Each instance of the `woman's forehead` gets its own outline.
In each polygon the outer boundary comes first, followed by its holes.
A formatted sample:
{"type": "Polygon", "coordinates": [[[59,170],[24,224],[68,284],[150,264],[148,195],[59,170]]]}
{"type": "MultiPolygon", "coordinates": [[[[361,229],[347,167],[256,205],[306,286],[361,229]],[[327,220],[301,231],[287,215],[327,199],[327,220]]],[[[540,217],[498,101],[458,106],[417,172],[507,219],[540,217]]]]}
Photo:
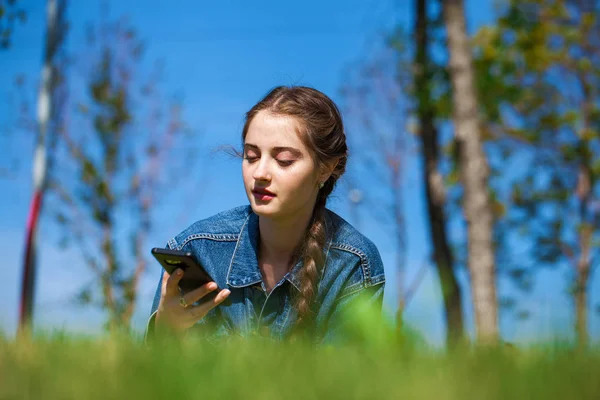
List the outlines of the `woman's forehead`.
{"type": "Polygon", "coordinates": [[[295,118],[287,116],[273,114],[265,111],[261,111],[251,120],[244,142],[265,149],[279,147],[291,147],[305,151],[307,150],[299,135],[300,124],[295,118]]]}

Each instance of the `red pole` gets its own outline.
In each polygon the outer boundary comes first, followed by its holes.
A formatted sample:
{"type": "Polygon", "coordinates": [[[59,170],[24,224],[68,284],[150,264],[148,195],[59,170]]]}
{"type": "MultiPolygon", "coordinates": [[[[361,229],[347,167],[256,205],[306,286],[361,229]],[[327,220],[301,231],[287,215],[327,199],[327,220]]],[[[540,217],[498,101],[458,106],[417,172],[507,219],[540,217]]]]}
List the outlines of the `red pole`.
{"type": "Polygon", "coordinates": [[[25,249],[21,296],[19,318],[19,327],[21,330],[30,325],[33,308],[35,280],[35,267],[36,245],[35,241],[36,237],[37,227],[42,200],[42,190],[37,190],[34,194],[30,208],[26,230],[25,249]]]}

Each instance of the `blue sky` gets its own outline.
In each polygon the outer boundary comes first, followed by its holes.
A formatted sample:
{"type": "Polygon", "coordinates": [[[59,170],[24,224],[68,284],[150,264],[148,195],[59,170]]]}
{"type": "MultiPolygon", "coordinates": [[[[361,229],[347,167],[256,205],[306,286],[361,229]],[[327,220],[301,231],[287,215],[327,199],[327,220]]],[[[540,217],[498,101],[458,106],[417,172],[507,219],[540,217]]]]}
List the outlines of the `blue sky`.
{"type": "MultiPolygon", "coordinates": [[[[228,1],[214,2],[149,0],[144,2],[125,0],[111,3],[111,16],[127,14],[147,44],[146,59],[165,59],[167,91],[184,94],[187,122],[204,133],[202,151],[197,155],[202,161],[199,173],[207,176],[207,186],[192,192],[199,200],[169,204],[165,209],[165,228],[151,238],[152,246],[160,245],[195,220],[246,202],[238,162],[211,151],[221,144],[238,144],[244,113],[271,87],[282,84],[304,84],[318,88],[343,105],[339,90],[343,82],[343,71],[350,65],[370,55],[373,44],[380,41],[380,33],[399,21],[409,28],[412,2],[384,0],[305,1],[300,4],[276,1],[228,1]],[[217,170],[220,178],[212,179],[217,170]]],[[[69,296],[90,279],[77,252],[59,250],[56,245],[57,232],[46,222],[42,221],[37,285],[35,322],[37,327],[66,329],[81,332],[98,332],[103,318],[98,311],[72,306],[68,301],[69,296]]],[[[10,334],[16,327],[24,229],[31,188],[31,172],[29,166],[33,145],[32,137],[21,134],[10,139],[0,136],[6,154],[18,154],[24,163],[17,176],[0,180],[0,193],[4,194],[0,211],[0,250],[4,256],[0,275],[6,287],[0,294],[0,329],[10,334]]],[[[0,108],[0,131],[10,128],[13,117],[9,93],[15,76],[22,72],[35,81],[39,76],[45,20],[45,1],[23,0],[22,4],[29,14],[28,23],[16,30],[13,49],[0,54],[0,103],[8,106],[0,108]]],[[[543,271],[528,301],[536,312],[529,321],[516,323],[510,318],[503,320],[502,329],[507,340],[525,341],[554,334],[569,335],[572,320],[562,272],[543,271]]],[[[406,161],[408,171],[405,201],[409,233],[407,258],[409,280],[427,258],[428,246],[422,190],[419,181],[420,163],[410,156],[406,161]]],[[[434,269],[430,270],[407,310],[407,321],[422,332],[431,343],[439,344],[443,337],[442,314],[434,269]]],[[[72,29],[69,44],[77,49],[83,44],[83,25],[98,16],[98,1],[71,2],[69,13],[72,29]]],[[[143,330],[159,271],[158,263],[150,268],[142,283],[134,324],[136,329],[143,330]]],[[[368,216],[361,214],[360,228],[378,245],[387,266],[393,265],[393,248],[384,231],[368,216]]],[[[467,1],[467,16],[470,30],[489,22],[494,18],[492,1],[467,1]]],[[[397,301],[394,270],[388,267],[385,306],[392,311],[397,301]]],[[[350,213],[343,195],[338,193],[329,206],[350,221],[350,213]]],[[[466,277],[462,274],[467,321],[472,332],[472,315],[466,277]]],[[[600,336],[600,321],[592,315],[590,325],[594,336],[600,336]]],[[[596,273],[592,287],[600,288],[600,281],[596,273]]],[[[501,283],[501,290],[510,290],[501,283]]]]}

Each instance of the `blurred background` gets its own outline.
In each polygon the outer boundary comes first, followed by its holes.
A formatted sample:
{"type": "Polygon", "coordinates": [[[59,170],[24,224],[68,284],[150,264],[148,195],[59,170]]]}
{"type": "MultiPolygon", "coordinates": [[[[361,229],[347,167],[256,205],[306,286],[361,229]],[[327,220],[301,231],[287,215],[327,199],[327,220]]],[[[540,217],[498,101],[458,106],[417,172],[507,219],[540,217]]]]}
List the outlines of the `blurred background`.
{"type": "Polygon", "coordinates": [[[351,153],[347,171],[327,204],[377,244],[386,268],[385,314],[439,348],[463,334],[473,337],[486,332],[521,345],[558,339],[586,344],[600,339],[600,228],[600,2],[593,0],[465,0],[390,0],[306,1],[298,3],[267,1],[82,1],[0,0],[0,251],[1,257],[0,330],[12,337],[22,316],[31,316],[34,328],[94,334],[120,327],[143,333],[161,268],[150,256],[150,248],[161,245],[195,221],[247,202],[241,178],[241,163],[223,150],[228,146],[240,147],[244,113],[276,85],[308,85],[329,95],[342,109],[351,153]],[[33,293],[31,303],[21,301],[26,270],[25,293],[33,293]],[[461,17],[466,21],[467,42],[460,37],[461,17]],[[474,186],[468,170],[481,178],[474,186]]]}

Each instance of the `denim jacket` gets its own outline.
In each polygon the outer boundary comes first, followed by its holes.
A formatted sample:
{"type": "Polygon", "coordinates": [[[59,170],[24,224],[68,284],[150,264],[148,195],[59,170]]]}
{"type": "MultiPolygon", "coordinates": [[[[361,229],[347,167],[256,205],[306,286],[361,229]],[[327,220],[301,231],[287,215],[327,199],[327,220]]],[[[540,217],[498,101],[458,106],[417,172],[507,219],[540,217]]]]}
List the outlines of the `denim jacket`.
{"type": "MultiPolygon", "coordinates": [[[[303,262],[298,262],[267,295],[257,260],[258,236],[258,217],[249,206],[241,206],[196,222],[168,242],[167,248],[192,252],[220,288],[226,288],[231,291],[228,305],[221,304],[212,310],[191,329],[200,331],[211,338],[227,337],[233,335],[247,336],[256,334],[276,340],[285,339],[291,332],[291,328],[297,320],[297,314],[293,307],[293,292],[300,289],[298,274],[303,262]]],[[[381,313],[385,279],[384,270],[380,255],[375,245],[339,216],[330,210],[326,210],[325,224],[326,228],[325,262],[319,282],[313,310],[315,314],[312,337],[318,342],[330,342],[343,336],[344,314],[356,298],[365,298],[381,313]]],[[[154,317],[160,300],[162,271],[152,306],[147,335],[153,331],[154,317]]]]}

